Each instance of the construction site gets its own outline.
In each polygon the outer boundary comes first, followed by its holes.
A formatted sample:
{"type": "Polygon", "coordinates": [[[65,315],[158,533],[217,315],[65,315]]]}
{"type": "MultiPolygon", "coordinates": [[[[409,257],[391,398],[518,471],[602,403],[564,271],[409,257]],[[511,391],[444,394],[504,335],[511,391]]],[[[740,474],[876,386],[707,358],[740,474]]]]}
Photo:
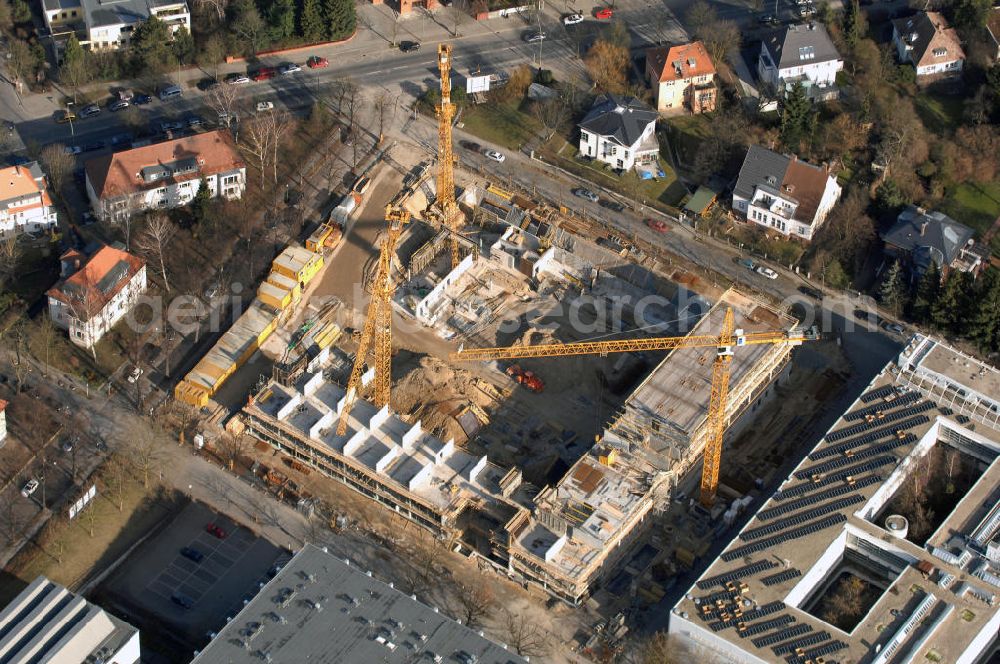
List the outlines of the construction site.
{"type": "Polygon", "coordinates": [[[783,450],[808,423],[797,415],[821,400],[843,380],[844,362],[833,344],[810,344],[819,338],[786,313],[734,289],[722,290],[626,248],[621,238],[599,244],[572,212],[536,202],[479,178],[456,183],[447,92],[448,46],[438,53],[443,82],[437,167],[416,163],[409,171],[373,168],[374,192],[388,190],[381,229],[363,264],[344,267],[346,252],[362,250],[348,242],[356,210],[380,211],[382,200],[355,197],[315,229],[303,246],[289,246],[277,257],[251,306],[176,388],[177,399],[212,412],[234,434],[246,433],[285,458],[288,468],[336,483],[429,531],[483,568],[575,606],[592,600],[616,609],[656,604],[682,569],[690,567],[781,465],[783,450]],[[214,399],[224,383],[251,365],[253,374],[230,412],[214,399]],[[800,345],[809,347],[812,383],[789,367],[800,345]],[[348,301],[343,273],[354,268],[365,297],[348,301]],[[766,416],[766,432],[747,425],[766,416]]]}

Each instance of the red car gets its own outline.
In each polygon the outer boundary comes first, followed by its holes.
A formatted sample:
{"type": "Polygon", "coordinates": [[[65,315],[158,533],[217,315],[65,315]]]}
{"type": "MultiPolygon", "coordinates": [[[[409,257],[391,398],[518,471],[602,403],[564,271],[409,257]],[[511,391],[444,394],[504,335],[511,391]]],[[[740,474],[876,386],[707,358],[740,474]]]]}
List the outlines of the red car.
{"type": "Polygon", "coordinates": [[[613,15],[613,9],[605,7],[596,9],[594,14],[595,18],[604,20],[611,19],[613,15]]]}
{"type": "Polygon", "coordinates": [[[262,67],[262,68],[251,73],[250,76],[251,80],[256,81],[262,81],[274,78],[277,74],[276,70],[272,67],[262,67]]]}
{"type": "Polygon", "coordinates": [[[329,62],[326,58],[317,56],[313,56],[308,59],[306,63],[308,68],[324,68],[329,66],[329,62]]]}
{"type": "Polygon", "coordinates": [[[227,535],[225,531],[217,525],[213,523],[208,523],[205,528],[208,533],[214,536],[219,539],[224,539],[227,535]]]}
{"type": "Polygon", "coordinates": [[[659,219],[647,218],[645,221],[646,225],[653,230],[662,233],[668,232],[668,226],[664,221],[659,219]]]}

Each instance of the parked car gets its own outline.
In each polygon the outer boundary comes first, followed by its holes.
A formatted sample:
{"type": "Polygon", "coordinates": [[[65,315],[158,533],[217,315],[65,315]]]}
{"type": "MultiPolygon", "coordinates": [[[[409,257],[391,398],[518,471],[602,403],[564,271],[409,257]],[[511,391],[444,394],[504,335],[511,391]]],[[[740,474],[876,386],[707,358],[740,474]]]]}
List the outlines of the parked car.
{"type": "Polygon", "coordinates": [[[501,163],[505,161],[505,155],[497,151],[493,150],[485,150],[483,154],[488,159],[501,163]]]}
{"type": "Polygon", "coordinates": [[[278,74],[274,67],[263,67],[250,73],[250,79],[256,82],[268,80],[272,79],[278,74]]]}
{"type": "Polygon", "coordinates": [[[564,25],[573,25],[581,23],[584,21],[584,15],[581,13],[575,13],[564,16],[562,20],[564,25]]]}
{"type": "Polygon", "coordinates": [[[363,176],[355,183],[353,187],[353,191],[359,194],[363,194],[367,191],[370,186],[371,182],[371,178],[367,176],[363,176]]]}
{"type": "Polygon", "coordinates": [[[170,121],[166,120],[160,122],[159,126],[160,132],[166,133],[172,131],[176,131],[182,129],[184,125],[179,121],[170,121]]]}
{"type": "Polygon", "coordinates": [[[655,231],[661,233],[666,233],[669,229],[667,223],[661,219],[647,218],[644,223],[650,228],[655,231]]]}
{"type": "Polygon", "coordinates": [[[599,199],[599,205],[607,209],[611,210],[615,212],[624,212],[625,206],[618,202],[613,200],[607,199],[599,199]]]}
{"type": "Polygon", "coordinates": [[[192,561],[197,563],[204,559],[204,554],[200,551],[191,547],[184,547],[180,550],[180,554],[184,557],[192,561]]]}
{"type": "Polygon", "coordinates": [[[798,289],[799,292],[807,296],[818,300],[822,300],[824,296],[820,290],[807,286],[800,286],[798,289]]]}
{"type": "Polygon", "coordinates": [[[144,105],[148,104],[152,102],[152,96],[145,94],[138,94],[130,101],[134,105],[144,105]]]}
{"type": "Polygon", "coordinates": [[[71,453],[76,445],[79,441],[79,438],[76,436],[72,436],[64,441],[61,446],[61,450],[66,453],[71,453]]]}
{"type": "Polygon", "coordinates": [[[737,261],[738,264],[744,267],[749,270],[753,271],[757,266],[753,260],[749,258],[742,258],[737,261]]]}
{"type": "Polygon", "coordinates": [[[572,193],[578,197],[582,198],[595,203],[598,202],[599,198],[595,193],[587,189],[583,188],[573,188],[572,193]]]}
{"type": "Polygon", "coordinates": [[[186,124],[191,128],[203,126],[205,121],[199,116],[195,115],[189,115],[185,120],[186,124]]]}
{"type": "Polygon", "coordinates": [[[329,66],[329,62],[327,58],[316,56],[312,56],[307,60],[306,64],[308,68],[324,68],[329,66]]]}
{"type": "Polygon", "coordinates": [[[614,13],[612,8],[606,7],[596,8],[594,14],[595,18],[602,20],[607,20],[612,18],[614,13]]]}
{"type": "Polygon", "coordinates": [[[245,74],[237,73],[232,73],[227,75],[225,79],[226,83],[231,85],[246,84],[250,82],[250,77],[245,74]]]}
{"type": "Polygon", "coordinates": [[[210,534],[219,539],[225,539],[227,535],[224,529],[223,529],[216,524],[211,522],[206,525],[206,531],[210,534]]]}
{"type": "Polygon", "coordinates": [[[115,93],[116,98],[127,102],[132,100],[135,96],[133,90],[129,88],[119,88],[115,93]]]}
{"type": "Polygon", "coordinates": [[[224,111],[217,114],[217,122],[219,126],[228,127],[238,122],[238,115],[234,112],[232,113],[224,111]]]}
{"type": "Polygon", "coordinates": [[[545,32],[541,31],[531,31],[527,33],[526,32],[523,38],[525,42],[529,43],[533,43],[543,41],[547,36],[545,32]]]}
{"type": "Polygon", "coordinates": [[[475,152],[480,152],[483,150],[482,146],[478,143],[471,141],[463,140],[459,143],[464,149],[469,150],[475,152]]]}
{"type": "Polygon", "coordinates": [[[79,116],[81,119],[90,117],[95,116],[99,114],[101,109],[97,104],[91,104],[86,106],[80,111],[79,116]]]}
{"type": "Polygon", "coordinates": [[[274,109],[274,103],[270,101],[261,101],[256,104],[256,111],[261,112],[269,111],[274,109]]]}
{"type": "Polygon", "coordinates": [[[419,51],[421,45],[419,42],[411,41],[401,41],[399,47],[401,52],[406,53],[415,52],[419,51]]]}
{"type": "Polygon", "coordinates": [[[855,318],[873,324],[878,324],[879,320],[877,313],[874,311],[857,308],[853,311],[855,318]]]}
{"type": "Polygon", "coordinates": [[[773,280],[777,279],[778,275],[775,271],[770,268],[763,266],[758,266],[755,270],[757,273],[769,279],[773,280]]]}
{"type": "Polygon", "coordinates": [[[75,113],[69,110],[62,110],[57,113],[56,118],[56,122],[61,124],[72,121],[78,119],[75,113]]]}
{"type": "Polygon", "coordinates": [[[96,141],[89,143],[85,144],[82,148],[82,152],[87,152],[96,151],[104,148],[106,145],[104,141],[96,141]]]}
{"type": "Polygon", "coordinates": [[[119,99],[111,102],[108,107],[111,112],[116,112],[121,111],[129,107],[130,103],[125,100],[119,99]]]}
{"type": "Polygon", "coordinates": [[[128,375],[127,381],[132,384],[136,383],[139,378],[143,373],[143,371],[140,367],[134,366],[128,375]]]}
{"type": "Polygon", "coordinates": [[[39,486],[39,482],[34,479],[29,479],[23,487],[21,491],[22,496],[26,498],[33,494],[39,486]]]}
{"type": "Polygon", "coordinates": [[[799,7],[798,12],[799,16],[804,18],[810,16],[816,12],[815,8],[812,4],[799,7]]]}
{"type": "Polygon", "coordinates": [[[199,90],[204,91],[209,91],[219,85],[218,81],[213,77],[208,77],[199,80],[196,86],[199,90]]]}
{"type": "Polygon", "coordinates": [[[193,607],[194,603],[194,600],[180,592],[174,592],[171,596],[171,601],[185,609],[189,609],[193,607]]]}
{"type": "Polygon", "coordinates": [[[71,155],[76,155],[80,154],[84,150],[79,146],[65,146],[63,150],[64,154],[71,155]]]}
{"type": "Polygon", "coordinates": [[[770,25],[775,24],[778,22],[776,17],[771,14],[763,14],[758,17],[758,23],[765,25],[770,25]]]}
{"type": "Polygon", "coordinates": [[[285,75],[300,72],[302,69],[300,65],[293,63],[285,63],[280,66],[279,71],[280,74],[285,75]]]}
{"type": "Polygon", "coordinates": [[[888,332],[893,333],[900,335],[904,335],[905,331],[901,325],[887,321],[883,321],[880,326],[884,330],[888,332]]]}
{"type": "Polygon", "coordinates": [[[134,138],[131,133],[121,133],[115,135],[111,137],[110,142],[112,146],[116,146],[126,144],[131,142],[134,138]]]}

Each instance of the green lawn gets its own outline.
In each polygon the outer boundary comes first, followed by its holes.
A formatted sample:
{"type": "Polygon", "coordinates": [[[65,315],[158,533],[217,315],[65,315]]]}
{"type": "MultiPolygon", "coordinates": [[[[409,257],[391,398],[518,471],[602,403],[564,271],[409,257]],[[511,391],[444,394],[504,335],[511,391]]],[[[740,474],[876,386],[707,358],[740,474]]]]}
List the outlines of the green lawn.
{"type": "Polygon", "coordinates": [[[693,163],[701,142],[711,134],[711,124],[709,116],[701,114],[698,115],[672,117],[667,120],[667,134],[682,166],[689,166],[693,163]]]}
{"type": "MultiPolygon", "coordinates": [[[[956,220],[975,229],[980,237],[991,227],[1000,214],[1000,180],[987,183],[966,183],[949,189],[945,198],[938,208],[956,220]]],[[[1000,232],[992,238],[991,247],[994,254],[1000,255],[1000,232]]]]}
{"type": "Polygon", "coordinates": [[[916,95],[916,109],[923,123],[928,130],[936,134],[949,135],[961,124],[964,108],[964,99],[958,96],[924,93],[916,95]]]}
{"type": "Polygon", "coordinates": [[[520,111],[516,101],[500,103],[490,103],[466,106],[461,119],[462,129],[485,140],[515,151],[532,138],[541,128],[537,120],[533,117],[520,111]]]}

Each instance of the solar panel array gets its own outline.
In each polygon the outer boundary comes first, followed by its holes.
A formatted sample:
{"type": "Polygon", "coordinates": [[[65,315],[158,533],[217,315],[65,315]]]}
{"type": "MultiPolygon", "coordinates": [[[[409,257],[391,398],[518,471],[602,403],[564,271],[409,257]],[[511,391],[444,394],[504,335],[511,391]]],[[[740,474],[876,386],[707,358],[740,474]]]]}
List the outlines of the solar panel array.
{"type": "Polygon", "coordinates": [[[853,421],[862,419],[868,415],[875,415],[880,412],[885,412],[917,401],[920,397],[919,393],[915,392],[910,392],[902,395],[890,403],[872,405],[849,412],[843,415],[844,421],[853,421]]]}
{"type": "Polygon", "coordinates": [[[841,641],[837,640],[809,650],[804,653],[805,658],[815,661],[816,658],[839,651],[847,647],[847,644],[841,641]]]}
{"type": "Polygon", "coordinates": [[[752,563],[740,568],[715,576],[706,578],[697,582],[697,587],[703,590],[710,588],[716,585],[724,585],[728,582],[755,575],[761,572],[776,567],[777,563],[770,560],[763,560],[752,563]]]}
{"type": "Polygon", "coordinates": [[[777,535],[735,548],[722,554],[721,558],[728,562],[755,552],[761,551],[784,542],[811,534],[846,521],[846,517],[840,513],[836,513],[818,521],[812,522],[798,528],[783,532],[777,535]]]}
{"type": "Polygon", "coordinates": [[[907,434],[900,438],[895,438],[887,442],[857,451],[849,456],[845,456],[816,465],[795,473],[795,477],[799,479],[805,479],[815,474],[827,472],[848,465],[852,462],[892,451],[914,442],[918,439],[912,434],[907,434]]]}
{"type": "Polygon", "coordinates": [[[771,648],[775,655],[793,652],[798,648],[804,648],[821,642],[830,638],[830,634],[825,631],[821,632],[815,633],[809,635],[792,641],[787,641],[771,648]]]}
{"type": "Polygon", "coordinates": [[[935,407],[934,403],[929,401],[923,401],[913,406],[897,411],[892,411],[880,419],[870,422],[866,421],[828,433],[825,437],[826,442],[835,442],[868,431],[875,429],[881,424],[886,423],[895,422],[920,413],[935,407]]]}
{"type": "Polygon", "coordinates": [[[907,420],[877,429],[843,443],[835,445],[828,445],[809,454],[808,458],[815,461],[826,457],[841,454],[851,449],[876,442],[885,437],[895,436],[897,432],[927,423],[930,419],[925,415],[919,415],[907,420]]]}
{"type": "Polygon", "coordinates": [[[763,577],[761,580],[764,586],[772,586],[801,576],[801,571],[795,568],[791,568],[775,574],[763,577]]]}
{"type": "Polygon", "coordinates": [[[788,629],[772,634],[751,640],[754,646],[760,648],[767,647],[794,637],[799,636],[812,630],[810,625],[803,623],[799,623],[788,629]]]}
{"type": "MultiPolygon", "coordinates": [[[[855,480],[853,485],[847,484],[806,496],[800,499],[778,505],[758,513],[757,517],[761,520],[767,520],[796,510],[802,507],[817,503],[828,498],[840,496],[882,481],[881,475],[869,475],[855,480]]],[[[780,501],[781,497],[776,494],[776,498],[780,501]]]]}
{"type": "Polygon", "coordinates": [[[752,635],[759,634],[772,629],[795,621],[795,618],[789,614],[783,614],[775,618],[745,625],[744,629],[739,630],[739,635],[745,638],[752,635]]]}
{"type": "Polygon", "coordinates": [[[863,403],[870,403],[878,399],[883,399],[897,392],[895,386],[890,385],[888,386],[884,386],[871,391],[861,396],[860,398],[863,403]]]}
{"type": "MultiPolygon", "coordinates": [[[[775,601],[744,613],[739,618],[740,622],[747,623],[777,612],[785,608],[785,604],[779,601],[775,601]]],[[[709,624],[710,629],[714,632],[720,631],[728,627],[732,627],[736,625],[736,621],[731,618],[730,620],[713,622],[709,624]]],[[[702,616],[706,620],[709,618],[719,618],[718,611],[702,616]]]]}
{"type": "Polygon", "coordinates": [[[839,472],[831,474],[817,481],[807,481],[781,491],[782,497],[795,496],[807,493],[813,489],[831,484],[842,480],[849,476],[852,477],[872,471],[889,464],[894,464],[897,460],[895,456],[887,455],[845,469],[839,472]]]}
{"type": "Polygon", "coordinates": [[[864,497],[859,494],[855,494],[827,503],[821,506],[772,523],[745,531],[738,536],[742,541],[750,541],[785,529],[789,527],[801,524],[834,511],[838,511],[864,501],[864,497]]]}

